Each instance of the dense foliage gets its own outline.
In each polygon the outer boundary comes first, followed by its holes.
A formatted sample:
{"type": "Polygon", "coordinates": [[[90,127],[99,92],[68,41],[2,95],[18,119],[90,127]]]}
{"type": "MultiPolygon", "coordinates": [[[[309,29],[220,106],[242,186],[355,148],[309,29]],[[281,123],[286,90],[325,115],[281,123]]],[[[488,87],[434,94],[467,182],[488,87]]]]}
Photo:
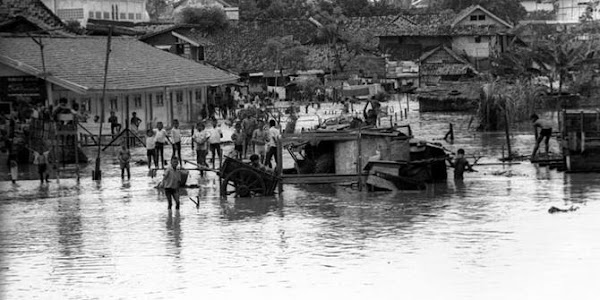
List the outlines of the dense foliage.
{"type": "Polygon", "coordinates": [[[175,18],[177,23],[190,24],[194,24],[199,25],[201,30],[208,32],[212,32],[223,29],[227,28],[228,24],[228,20],[224,10],[218,7],[214,6],[209,6],[207,7],[196,8],[194,7],[189,7],[183,8],[180,12],[175,18]]]}

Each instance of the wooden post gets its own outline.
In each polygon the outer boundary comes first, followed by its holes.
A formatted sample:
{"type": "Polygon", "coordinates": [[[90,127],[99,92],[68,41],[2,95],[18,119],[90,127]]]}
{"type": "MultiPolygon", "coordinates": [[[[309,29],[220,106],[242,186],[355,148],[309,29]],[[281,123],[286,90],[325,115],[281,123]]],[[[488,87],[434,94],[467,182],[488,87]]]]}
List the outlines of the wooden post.
{"type": "Polygon", "coordinates": [[[363,186],[361,172],[362,174],[362,147],[361,143],[362,135],[361,128],[359,125],[357,136],[357,154],[356,169],[357,173],[358,189],[360,191],[362,191],[363,186]]]}
{"type": "Polygon", "coordinates": [[[585,141],[584,122],[584,114],[583,110],[581,111],[580,112],[580,129],[581,147],[581,151],[582,153],[585,149],[585,141]]]}
{"type": "Polygon", "coordinates": [[[101,112],[99,132],[98,141],[98,149],[96,161],[95,170],[93,173],[93,180],[101,180],[101,174],[100,165],[101,161],[100,156],[101,152],[102,130],[104,119],[104,103],[106,92],[107,75],[108,71],[109,60],[111,49],[111,38],[113,30],[113,26],[109,26],[109,31],[107,41],[107,46],[105,63],[104,76],[103,86],[100,106],[101,112]]]}
{"type": "Polygon", "coordinates": [[[126,138],[126,146],[128,150],[130,147],[130,139],[129,132],[130,128],[129,115],[129,95],[124,96],[126,97],[125,106],[126,104],[125,112],[126,110],[126,115],[123,121],[125,122],[126,138]]]}
{"type": "Polygon", "coordinates": [[[281,195],[283,191],[283,183],[281,179],[282,175],[283,165],[283,160],[282,155],[283,151],[282,146],[283,145],[281,139],[277,140],[277,166],[276,173],[277,175],[280,179],[278,183],[278,194],[281,195]]]}
{"type": "Polygon", "coordinates": [[[76,173],[76,178],[78,184],[80,180],[79,158],[78,151],[79,139],[79,135],[77,134],[78,122],[78,117],[75,113],[74,116],[74,125],[75,129],[74,144],[75,155],[76,173]]]}
{"type": "Polygon", "coordinates": [[[510,131],[509,127],[510,125],[509,123],[508,112],[505,108],[504,120],[505,118],[505,132],[506,136],[507,148],[508,156],[507,156],[509,160],[512,159],[512,152],[510,138],[510,131]]]}

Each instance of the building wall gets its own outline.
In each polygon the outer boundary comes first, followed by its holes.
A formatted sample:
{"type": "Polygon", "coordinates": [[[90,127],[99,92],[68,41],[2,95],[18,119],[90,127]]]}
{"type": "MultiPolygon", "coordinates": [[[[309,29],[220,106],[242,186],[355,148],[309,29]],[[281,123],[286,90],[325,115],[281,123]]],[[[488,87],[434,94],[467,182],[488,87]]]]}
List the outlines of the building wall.
{"type": "Polygon", "coordinates": [[[470,58],[489,58],[490,54],[490,46],[491,38],[488,36],[479,36],[479,42],[476,41],[478,37],[474,36],[456,36],[452,41],[452,48],[457,54],[462,55],[466,55],[470,58]]]}
{"type": "MultiPolygon", "coordinates": [[[[588,1],[580,0],[557,0],[558,4],[557,17],[556,16],[557,21],[570,22],[579,22],[579,17],[585,13],[587,6],[588,1]]],[[[597,9],[592,15],[594,20],[600,19],[600,13],[597,9]]]]}
{"type": "Polygon", "coordinates": [[[77,20],[85,27],[88,19],[97,19],[136,22],[146,22],[150,20],[149,16],[146,10],[146,0],[43,0],[44,4],[65,21],[73,20],[77,20]]]}
{"type": "Polygon", "coordinates": [[[536,0],[530,0],[526,1],[521,1],[521,4],[525,9],[528,13],[540,11],[553,11],[554,7],[553,3],[549,2],[540,2],[536,0]]]}

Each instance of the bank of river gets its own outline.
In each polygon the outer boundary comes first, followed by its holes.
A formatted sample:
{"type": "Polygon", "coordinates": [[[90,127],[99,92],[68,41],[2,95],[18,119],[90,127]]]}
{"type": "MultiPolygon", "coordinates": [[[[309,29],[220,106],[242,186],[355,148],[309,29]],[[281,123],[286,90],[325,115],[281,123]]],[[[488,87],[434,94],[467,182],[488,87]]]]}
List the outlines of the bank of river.
{"type": "MultiPolygon", "coordinates": [[[[595,284],[600,271],[599,212],[600,174],[566,174],[524,163],[510,167],[480,166],[477,173],[468,173],[463,183],[448,182],[429,187],[427,191],[404,193],[373,193],[359,192],[347,186],[284,186],[284,192],[280,197],[221,201],[218,196],[217,178],[213,173],[202,179],[192,172],[191,182],[199,182],[200,188],[188,189],[180,212],[167,212],[164,196],[153,188],[158,179],[148,179],[146,166],[134,166],[131,181],[121,181],[115,169],[106,168],[104,180],[96,184],[86,175],[78,185],[74,179],[62,179],[61,183],[41,186],[38,181],[0,182],[0,299],[227,299],[238,298],[255,299],[358,298],[393,299],[522,299],[597,298],[595,284]],[[572,205],[579,207],[574,213],[547,214],[549,206],[568,207],[572,205]],[[187,196],[201,198],[198,210],[187,196]]],[[[415,135],[427,139],[440,139],[451,121],[455,127],[455,144],[442,143],[450,150],[464,148],[467,153],[486,156],[480,162],[497,162],[504,142],[504,133],[481,133],[467,128],[471,116],[464,114],[419,114],[413,110],[410,121],[415,135]]],[[[529,153],[534,138],[528,130],[513,134],[514,149],[521,153],[529,153]]]]}

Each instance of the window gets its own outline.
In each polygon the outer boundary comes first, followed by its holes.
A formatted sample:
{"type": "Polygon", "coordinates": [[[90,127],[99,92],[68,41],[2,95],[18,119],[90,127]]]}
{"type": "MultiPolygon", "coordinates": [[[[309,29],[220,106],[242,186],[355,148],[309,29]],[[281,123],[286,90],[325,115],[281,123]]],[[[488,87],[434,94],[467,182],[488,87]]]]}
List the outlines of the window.
{"type": "Polygon", "coordinates": [[[109,12],[104,12],[103,14],[103,18],[106,19],[110,19],[111,17],[109,12]]]}
{"type": "Polygon", "coordinates": [[[474,39],[475,43],[480,43],[482,42],[482,38],[480,36],[476,36],[474,39]]]}
{"type": "Polygon", "coordinates": [[[98,19],[102,19],[102,12],[97,11],[99,12],[95,12],[95,18],[98,19]]]}
{"type": "Polygon", "coordinates": [[[110,107],[111,111],[118,111],[118,99],[115,97],[110,99],[110,107]]]}
{"type": "Polygon", "coordinates": [[[475,15],[471,15],[470,18],[471,21],[477,21],[477,16],[475,15]]]}
{"type": "Polygon", "coordinates": [[[120,13],[119,15],[119,19],[123,20],[126,19],[126,13],[120,13]]]}
{"type": "Polygon", "coordinates": [[[179,104],[183,104],[183,93],[182,91],[178,91],[177,93],[176,91],[176,103],[179,104]]]}
{"type": "Polygon", "coordinates": [[[128,19],[130,20],[134,20],[134,13],[128,13],[128,19]]]}
{"type": "Polygon", "coordinates": [[[479,19],[481,21],[486,19],[485,16],[486,15],[479,15],[478,17],[478,21],[479,19]]]}
{"type": "Polygon", "coordinates": [[[142,99],[141,94],[138,94],[134,95],[134,107],[137,108],[141,108],[142,106],[142,99]]]}
{"type": "Polygon", "coordinates": [[[196,99],[199,104],[202,98],[202,91],[200,90],[196,90],[195,95],[195,99],[196,99]]]}
{"type": "Polygon", "coordinates": [[[164,95],[161,93],[157,93],[156,96],[156,105],[160,107],[164,106],[164,95]]]}
{"type": "Polygon", "coordinates": [[[76,20],[83,19],[84,13],[84,12],[83,8],[78,8],[74,9],[58,9],[57,14],[58,17],[64,20],[76,20]]]}
{"type": "Polygon", "coordinates": [[[89,18],[93,19],[94,17],[94,12],[93,11],[89,11],[88,15],[88,19],[89,18]]]}
{"type": "Polygon", "coordinates": [[[136,21],[137,20],[141,20],[141,13],[136,13],[135,16],[136,21]]]}

